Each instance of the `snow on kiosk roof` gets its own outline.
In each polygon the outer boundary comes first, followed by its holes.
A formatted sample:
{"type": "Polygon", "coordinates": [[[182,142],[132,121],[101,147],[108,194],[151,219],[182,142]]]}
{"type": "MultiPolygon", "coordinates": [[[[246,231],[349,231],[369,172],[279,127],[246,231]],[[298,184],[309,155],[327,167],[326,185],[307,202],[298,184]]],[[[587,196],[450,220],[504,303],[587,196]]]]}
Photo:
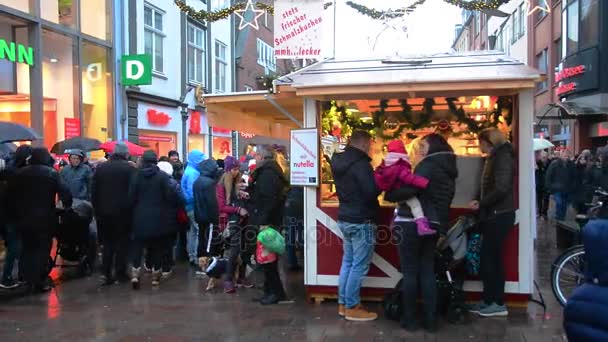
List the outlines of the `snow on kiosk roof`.
{"type": "Polygon", "coordinates": [[[536,82],[541,81],[545,76],[527,65],[501,53],[492,51],[490,52],[452,53],[394,59],[329,59],[277,79],[275,83],[278,92],[295,92],[297,96],[310,96],[318,98],[366,96],[409,93],[410,97],[419,96],[452,96],[448,92],[452,92],[456,95],[463,95],[470,92],[489,91],[497,95],[515,94],[519,89],[534,88],[536,82]]]}

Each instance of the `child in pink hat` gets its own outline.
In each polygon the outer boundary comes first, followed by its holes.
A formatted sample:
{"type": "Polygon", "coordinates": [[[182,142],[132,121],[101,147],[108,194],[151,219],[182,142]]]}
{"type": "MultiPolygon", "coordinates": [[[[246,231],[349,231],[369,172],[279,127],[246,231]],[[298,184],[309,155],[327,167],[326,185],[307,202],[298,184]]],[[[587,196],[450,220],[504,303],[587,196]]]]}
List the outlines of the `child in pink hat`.
{"type": "MultiPolygon", "coordinates": [[[[413,186],[421,189],[425,189],[429,183],[428,179],[414,174],[403,142],[399,140],[393,140],[387,144],[388,152],[381,164],[375,171],[375,180],[379,189],[385,192],[397,189],[405,185],[413,186]]],[[[432,229],[428,220],[425,216],[420,201],[415,197],[405,201],[410,208],[417,226],[417,231],[420,236],[436,234],[436,230],[432,229]]]]}

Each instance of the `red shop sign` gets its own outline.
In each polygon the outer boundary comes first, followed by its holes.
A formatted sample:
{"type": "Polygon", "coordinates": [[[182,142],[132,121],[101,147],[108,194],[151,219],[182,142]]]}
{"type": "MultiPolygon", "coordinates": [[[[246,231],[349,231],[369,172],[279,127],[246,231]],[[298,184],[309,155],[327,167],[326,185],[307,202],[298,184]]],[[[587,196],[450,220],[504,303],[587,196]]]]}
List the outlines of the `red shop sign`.
{"type": "Polygon", "coordinates": [[[153,125],[163,126],[167,125],[172,118],[167,114],[166,113],[157,111],[153,109],[148,109],[147,114],[148,122],[153,125]]]}
{"type": "Polygon", "coordinates": [[[563,84],[557,87],[556,91],[556,95],[560,96],[574,91],[576,90],[577,86],[575,82],[571,82],[569,83],[563,84]]]}
{"type": "Polygon", "coordinates": [[[140,135],[139,138],[139,140],[147,141],[152,142],[165,142],[169,143],[173,142],[173,139],[170,137],[156,136],[144,135],[140,135]]]}
{"type": "Polygon", "coordinates": [[[584,74],[587,68],[583,65],[578,65],[578,66],[567,68],[555,73],[555,82],[559,82],[566,79],[579,75],[584,74]]]}
{"type": "Polygon", "coordinates": [[[64,118],[65,139],[68,139],[80,136],[81,135],[80,124],[80,120],[77,118],[64,118]]]}
{"type": "Polygon", "coordinates": [[[216,127],[213,127],[212,130],[213,134],[228,135],[226,136],[231,135],[231,130],[229,129],[220,128],[216,127]]]}

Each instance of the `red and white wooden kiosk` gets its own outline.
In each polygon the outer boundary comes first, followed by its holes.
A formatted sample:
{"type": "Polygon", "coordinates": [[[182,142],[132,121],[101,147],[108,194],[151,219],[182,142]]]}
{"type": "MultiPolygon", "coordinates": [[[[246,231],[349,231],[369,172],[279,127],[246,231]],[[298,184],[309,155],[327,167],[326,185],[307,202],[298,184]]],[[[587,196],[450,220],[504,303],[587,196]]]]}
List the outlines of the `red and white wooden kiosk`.
{"type": "MultiPolygon", "coordinates": [[[[323,117],[330,106],[330,101],[337,101],[364,120],[369,120],[368,114],[378,110],[380,100],[388,100],[387,113],[400,111],[399,100],[406,99],[413,109],[412,117],[419,117],[425,99],[434,99],[434,117],[429,124],[415,132],[403,130],[403,140],[407,143],[406,133],[424,134],[441,128],[453,130],[454,135],[448,140],[458,155],[459,175],[452,213],[454,218],[467,211],[466,206],[477,192],[483,160],[475,143],[475,137],[448,109],[446,98],[450,98],[472,118],[478,121],[488,119],[497,107],[497,99],[507,99],[510,104],[509,110],[499,113],[502,129],[509,134],[516,151],[516,223],[507,240],[505,250],[507,279],[506,290],[509,302],[526,302],[534,290],[534,241],[536,228],[534,190],[533,121],[533,98],[536,82],[542,80],[543,75],[522,63],[501,54],[492,52],[476,52],[467,54],[442,54],[397,60],[368,59],[364,60],[326,60],[276,80],[274,94],[248,93],[206,96],[205,101],[210,123],[254,133],[261,131],[286,139],[289,129],[312,128],[317,129],[318,153],[315,160],[320,171],[324,158],[323,141],[336,141],[335,137],[326,136],[333,133],[323,129],[323,117]]],[[[334,298],[337,292],[338,275],[342,257],[341,234],[336,224],[338,204],[332,193],[331,177],[319,171],[320,186],[305,187],[305,285],[310,298],[334,298]]],[[[401,277],[397,251],[391,240],[389,225],[395,207],[382,201],[377,244],[368,276],[363,281],[362,298],[375,298],[395,286],[401,277]]],[[[377,165],[382,157],[383,139],[377,139],[372,152],[373,163],[377,165]]],[[[482,288],[480,281],[472,279],[465,282],[465,291],[478,294],[482,288]]],[[[299,157],[291,155],[292,163],[299,157]]]]}

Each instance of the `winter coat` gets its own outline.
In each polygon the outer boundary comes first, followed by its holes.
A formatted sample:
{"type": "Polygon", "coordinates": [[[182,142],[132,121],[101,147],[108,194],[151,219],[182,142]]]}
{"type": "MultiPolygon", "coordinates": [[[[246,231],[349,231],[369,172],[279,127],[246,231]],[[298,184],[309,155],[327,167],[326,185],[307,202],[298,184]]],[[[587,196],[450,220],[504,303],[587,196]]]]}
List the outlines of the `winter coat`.
{"type": "Polygon", "coordinates": [[[381,191],[391,191],[405,185],[411,185],[423,189],[428,185],[428,180],[416,175],[412,172],[411,164],[407,161],[403,159],[399,159],[399,160],[391,164],[385,161],[376,169],[374,175],[376,184],[381,191]]]}
{"type": "Polygon", "coordinates": [[[139,171],[130,186],[129,197],[133,204],[132,233],[133,239],[140,240],[162,237],[176,233],[178,229],[177,218],[177,208],[180,203],[179,195],[175,186],[171,184],[171,178],[163,172],[155,165],[151,165],[139,171]]]}
{"type": "Polygon", "coordinates": [[[331,161],[331,166],[338,197],[340,202],[338,212],[338,220],[349,223],[358,224],[376,220],[379,207],[378,198],[380,191],[377,187],[375,182],[373,169],[370,163],[372,159],[364,152],[351,146],[347,146],[343,152],[334,154],[331,161]]]}
{"type": "Polygon", "coordinates": [[[133,167],[124,159],[113,157],[108,161],[103,163],[98,166],[92,178],[91,191],[91,201],[97,217],[105,217],[117,219],[124,219],[130,221],[132,204],[129,200],[129,193],[130,185],[138,169],[133,167]]]}
{"type": "Polygon", "coordinates": [[[56,196],[58,195],[64,207],[68,208],[72,206],[72,196],[68,187],[62,180],[58,173],[51,167],[44,165],[30,165],[17,170],[7,185],[7,197],[9,201],[8,213],[19,229],[24,235],[35,235],[42,234],[47,235],[53,233],[58,223],[56,208],[56,196]]]}
{"type": "Polygon", "coordinates": [[[574,168],[575,176],[573,180],[574,184],[572,195],[572,202],[577,205],[579,204],[590,203],[592,198],[593,190],[591,190],[589,185],[590,181],[590,175],[592,168],[585,165],[579,164],[575,164],[574,168]]]}
{"type": "Polygon", "coordinates": [[[186,211],[192,211],[194,208],[194,202],[193,187],[194,183],[198,178],[200,174],[198,167],[201,162],[205,159],[205,155],[201,152],[196,150],[190,152],[188,156],[188,163],[181,180],[181,184],[182,190],[184,194],[186,206],[186,211]]]}
{"type": "MultiPolygon", "coordinates": [[[[232,189],[232,193],[231,197],[232,199],[231,203],[226,203],[226,188],[222,181],[218,181],[216,188],[216,194],[219,212],[220,222],[220,230],[224,229],[231,218],[231,216],[238,215],[240,207],[233,204],[236,202],[236,191],[238,187],[238,184],[234,184],[232,189]]],[[[230,173],[225,173],[223,177],[230,177],[230,173]]]]}
{"type": "Polygon", "coordinates": [[[217,163],[211,158],[200,163],[199,168],[200,177],[194,182],[193,189],[194,200],[193,207],[196,221],[200,224],[219,224],[219,215],[220,215],[216,188],[217,186],[217,175],[219,171],[217,163]]]}
{"type": "Polygon", "coordinates": [[[514,187],[514,169],[515,165],[514,156],[514,152],[511,144],[507,142],[499,146],[495,147],[487,158],[484,165],[481,182],[481,192],[479,200],[480,204],[480,219],[492,217],[498,214],[506,213],[514,211],[514,197],[513,193],[514,187]]]}
{"type": "Polygon", "coordinates": [[[541,193],[545,192],[545,178],[547,167],[546,163],[543,162],[539,160],[537,162],[536,160],[535,179],[536,191],[537,193],[541,193]]]}
{"type": "Polygon", "coordinates": [[[608,167],[600,167],[594,166],[588,171],[587,178],[586,186],[592,197],[596,189],[601,188],[608,191],[608,167]]]}
{"type": "Polygon", "coordinates": [[[585,247],[585,261],[586,265],[585,276],[585,283],[574,290],[572,295],[568,300],[564,313],[564,328],[569,341],[574,342],[601,341],[608,341],[608,250],[606,246],[608,242],[608,219],[593,220],[588,223],[583,231],[583,240],[585,247]]]}
{"type": "Polygon", "coordinates": [[[90,200],[90,191],[91,186],[92,170],[88,165],[82,164],[75,168],[70,165],[66,166],[61,170],[60,175],[65,184],[69,187],[73,198],[77,199],[86,200],[86,201],[90,200]]]}
{"type": "Polygon", "coordinates": [[[575,184],[574,180],[576,176],[575,169],[573,163],[569,161],[564,161],[560,159],[555,159],[548,167],[545,180],[545,187],[551,194],[560,193],[572,193],[575,184]]]}
{"type": "Polygon", "coordinates": [[[250,224],[259,226],[264,225],[270,225],[274,227],[280,227],[282,223],[287,192],[289,188],[289,183],[285,177],[282,169],[276,161],[267,159],[258,164],[252,175],[252,183],[250,187],[250,200],[252,206],[250,212],[250,224]]]}
{"type": "Polygon", "coordinates": [[[428,186],[424,190],[413,186],[404,186],[398,189],[384,194],[387,201],[399,203],[398,210],[398,216],[406,218],[413,218],[409,206],[403,202],[415,196],[416,196],[421,203],[425,215],[429,220],[433,226],[441,232],[446,232],[449,227],[449,209],[455,193],[455,181],[458,176],[458,170],[456,164],[456,156],[450,152],[439,152],[428,155],[419,162],[414,171],[416,175],[423,177],[429,180],[428,186]]]}

